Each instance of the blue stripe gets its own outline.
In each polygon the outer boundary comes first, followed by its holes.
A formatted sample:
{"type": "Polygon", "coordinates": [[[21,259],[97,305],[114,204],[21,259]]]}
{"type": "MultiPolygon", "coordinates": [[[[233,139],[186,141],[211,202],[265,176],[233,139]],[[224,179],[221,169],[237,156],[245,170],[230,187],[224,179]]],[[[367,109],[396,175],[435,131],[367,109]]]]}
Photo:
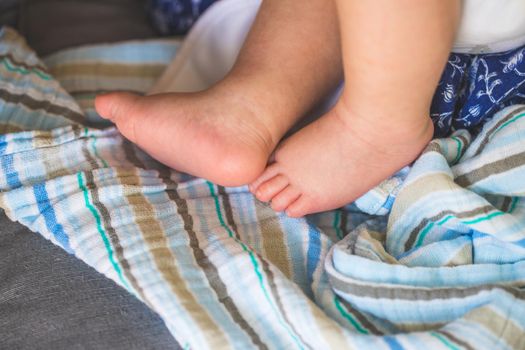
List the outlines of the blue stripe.
{"type": "MultiPolygon", "coordinates": [[[[72,250],[70,246],[68,237],[64,231],[62,225],[58,224],[54,211],[48,197],[44,184],[38,184],[33,187],[34,194],[37,201],[38,209],[43,216],[47,227],[53,234],[55,238],[61,245],[64,249],[72,254],[72,250]]],[[[17,188],[22,186],[18,173],[13,166],[13,154],[4,154],[7,147],[7,143],[4,137],[2,137],[0,143],[1,166],[6,178],[7,183],[10,188],[17,188]]]]}
{"type": "Polygon", "coordinates": [[[6,179],[8,186],[12,189],[17,188],[22,186],[22,184],[19,178],[18,173],[14,168],[13,165],[14,161],[13,154],[9,154],[7,155],[3,155],[1,159],[1,166],[4,173],[6,177],[6,179]]]}
{"type": "Polygon", "coordinates": [[[7,142],[5,140],[5,135],[0,135],[0,155],[3,155],[7,147],[7,142]]]}
{"type": "Polygon", "coordinates": [[[167,64],[173,59],[180,45],[179,41],[168,39],[162,39],[149,42],[136,42],[117,44],[110,46],[99,45],[79,48],[72,50],[68,50],[48,56],[43,61],[49,67],[51,67],[64,62],[73,63],[80,61],[95,61],[105,63],[110,63],[114,62],[124,64],[136,64],[140,65],[151,64],[167,64]]]}
{"type": "Polygon", "coordinates": [[[33,190],[35,197],[37,201],[38,208],[41,214],[44,218],[46,225],[49,231],[53,234],[55,238],[60,244],[68,253],[74,252],[70,246],[68,237],[63,228],[61,224],[57,223],[57,219],[52,205],[49,200],[47,192],[44,183],[33,185],[33,190]]]}
{"type": "Polygon", "coordinates": [[[383,339],[392,350],[402,350],[404,349],[402,345],[397,341],[395,337],[391,336],[383,336],[383,339]]]}
{"type": "Polygon", "coordinates": [[[392,207],[395,201],[396,197],[396,196],[389,195],[386,200],[382,207],[383,208],[388,209],[386,210],[391,210],[392,207]]]}
{"type": "Polygon", "coordinates": [[[307,277],[309,290],[311,290],[313,283],[313,276],[314,272],[318,265],[321,251],[321,246],[320,233],[312,226],[314,225],[309,224],[308,227],[309,242],[307,254],[307,277]]]}
{"type": "Polygon", "coordinates": [[[18,174],[18,172],[14,169],[13,164],[14,163],[12,154],[4,154],[7,148],[7,144],[8,144],[5,140],[5,135],[0,135],[0,153],[1,157],[0,161],[0,165],[7,184],[5,190],[9,189],[18,188],[22,186],[18,174]]]}
{"type": "Polygon", "coordinates": [[[21,182],[19,178],[18,173],[13,166],[14,161],[13,154],[4,154],[7,148],[8,143],[5,141],[5,137],[3,134],[0,138],[0,154],[2,157],[0,163],[3,171],[6,178],[6,181],[10,188],[17,188],[22,186],[21,182]]]}

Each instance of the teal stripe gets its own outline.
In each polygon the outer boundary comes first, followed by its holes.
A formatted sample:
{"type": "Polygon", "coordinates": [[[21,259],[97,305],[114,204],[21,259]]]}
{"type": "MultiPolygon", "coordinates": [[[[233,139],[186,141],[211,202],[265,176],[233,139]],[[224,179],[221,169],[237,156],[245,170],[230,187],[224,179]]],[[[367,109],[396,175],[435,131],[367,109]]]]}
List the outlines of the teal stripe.
{"type": "Polygon", "coordinates": [[[521,118],[525,116],[525,113],[523,113],[516,116],[510,120],[506,122],[496,129],[496,130],[493,135],[501,130],[505,127],[521,118]]]}
{"type": "Polygon", "coordinates": [[[460,350],[459,348],[454,345],[444,337],[441,335],[435,332],[430,332],[430,335],[436,338],[440,341],[447,347],[452,350],[460,350]]]}
{"type": "Polygon", "coordinates": [[[77,172],[77,176],[79,188],[83,193],[86,206],[95,218],[96,222],[97,229],[102,239],[108,254],[110,262],[117,273],[123,285],[129,290],[131,290],[128,284],[124,278],[121,270],[114,257],[114,253],[108,238],[102,226],[101,219],[97,211],[90,202],[88,190],[84,183],[83,177],[81,172],[77,172]]]}
{"type": "Polygon", "coordinates": [[[448,221],[453,218],[455,218],[455,216],[451,215],[449,215],[447,216],[438,222],[437,221],[437,225],[441,226],[442,225],[446,223],[448,221]]]}
{"type": "Polygon", "coordinates": [[[97,138],[93,135],[89,135],[89,130],[86,126],[86,128],[84,128],[84,133],[85,137],[90,137],[88,138],[92,139],[91,147],[94,154],[97,159],[101,160],[104,168],[108,168],[109,166],[105,160],[99,155],[97,150],[96,145],[97,138]]]}
{"type": "Polygon", "coordinates": [[[461,221],[462,223],[467,224],[473,224],[488,220],[489,220],[495,217],[505,214],[504,212],[498,211],[499,212],[495,212],[484,217],[467,221],[461,221]]]}
{"type": "Polygon", "coordinates": [[[334,218],[333,227],[335,230],[337,238],[342,239],[343,237],[340,226],[341,212],[340,210],[337,210],[333,213],[335,214],[334,218]]]}
{"type": "Polygon", "coordinates": [[[292,333],[288,326],[283,321],[276,307],[272,302],[268,292],[264,285],[264,278],[260,271],[260,267],[257,261],[253,252],[241,241],[236,238],[233,233],[231,229],[226,225],[222,215],[220,206],[219,199],[214,189],[214,185],[210,182],[206,181],[210,191],[210,193],[214,200],[216,212],[218,218],[221,225],[228,233],[229,237],[234,239],[237,243],[241,245],[242,249],[249,254],[255,272],[259,281],[260,286],[264,293],[265,297],[275,313],[279,316],[278,318],[281,325],[285,328],[288,333],[294,340],[297,346],[301,349],[303,349],[303,347],[300,343],[298,338],[292,333]]]}
{"type": "MultiPolygon", "coordinates": [[[[462,223],[465,224],[473,224],[492,219],[492,218],[505,214],[504,212],[498,211],[490,214],[486,216],[475,219],[469,220],[458,220],[462,223]]],[[[453,218],[455,218],[456,217],[452,215],[448,215],[448,216],[438,222],[437,221],[437,225],[442,225],[448,221],[453,218]]],[[[514,208],[516,204],[514,202],[509,212],[510,212],[515,209],[514,208]]]]}
{"type": "MultiPolygon", "coordinates": [[[[431,230],[434,225],[434,223],[430,223],[422,230],[415,245],[415,247],[419,247],[421,245],[429,231],[431,230]]],[[[439,226],[439,223],[438,224],[439,226]]]]}
{"type": "Polygon", "coordinates": [[[12,72],[15,72],[23,75],[27,75],[33,73],[40,77],[41,79],[46,80],[51,80],[51,77],[37,69],[33,68],[30,70],[21,67],[17,67],[11,64],[8,59],[5,58],[1,60],[3,64],[6,69],[12,72]]]}
{"type": "MultiPolygon", "coordinates": [[[[498,211],[490,214],[486,216],[471,220],[459,220],[461,223],[469,225],[470,224],[475,224],[480,222],[489,220],[495,217],[505,214],[506,213],[498,211]]],[[[419,247],[423,242],[425,237],[430,231],[434,225],[432,222],[426,226],[421,232],[418,237],[418,238],[414,247],[419,247]]],[[[444,218],[436,223],[436,224],[440,226],[444,224],[451,219],[456,217],[452,215],[449,215],[444,218]]],[[[517,203],[513,201],[511,208],[509,211],[510,214],[515,207],[517,203]]]]}
{"type": "Polygon", "coordinates": [[[335,295],[333,300],[335,305],[337,309],[346,320],[348,320],[351,325],[359,332],[363,334],[369,334],[369,331],[361,326],[354,318],[354,317],[343,308],[337,296],[336,297],[335,295]]]}

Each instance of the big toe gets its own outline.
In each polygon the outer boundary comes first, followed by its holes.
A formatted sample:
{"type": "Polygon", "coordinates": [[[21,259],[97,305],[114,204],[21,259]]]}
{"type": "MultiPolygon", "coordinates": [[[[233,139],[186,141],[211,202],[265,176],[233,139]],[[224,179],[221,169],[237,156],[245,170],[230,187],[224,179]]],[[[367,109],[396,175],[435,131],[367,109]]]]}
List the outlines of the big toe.
{"type": "Polygon", "coordinates": [[[136,104],[141,97],[139,95],[123,92],[116,92],[96,96],[95,103],[95,107],[100,116],[111,121],[116,122],[127,116],[136,104]]]}
{"type": "Polygon", "coordinates": [[[142,113],[138,112],[141,100],[145,97],[129,93],[117,92],[97,96],[95,100],[95,107],[100,116],[113,122],[124,136],[133,142],[137,142],[136,128],[135,125],[136,123],[135,118],[139,117],[142,113]]]}

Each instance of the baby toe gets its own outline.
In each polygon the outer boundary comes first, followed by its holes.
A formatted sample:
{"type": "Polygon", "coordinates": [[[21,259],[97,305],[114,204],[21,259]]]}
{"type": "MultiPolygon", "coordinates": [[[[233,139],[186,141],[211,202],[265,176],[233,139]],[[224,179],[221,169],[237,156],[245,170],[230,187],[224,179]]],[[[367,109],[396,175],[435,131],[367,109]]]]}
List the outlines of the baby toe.
{"type": "Polygon", "coordinates": [[[257,198],[261,201],[266,202],[271,200],[287,186],[289,185],[288,179],[283,175],[276,175],[260,185],[257,189],[255,194],[257,198]]]}
{"type": "Polygon", "coordinates": [[[252,193],[255,194],[260,186],[264,183],[280,174],[280,170],[281,171],[277,164],[270,164],[264,171],[256,180],[249,185],[249,188],[252,193]]]}
{"type": "Polygon", "coordinates": [[[293,187],[289,185],[271,199],[271,208],[278,212],[283,211],[301,195],[300,191],[293,187]]]}
{"type": "Polygon", "coordinates": [[[312,212],[312,205],[311,201],[307,196],[303,195],[298,198],[286,208],[286,213],[289,217],[296,218],[302,217],[312,212]]]}

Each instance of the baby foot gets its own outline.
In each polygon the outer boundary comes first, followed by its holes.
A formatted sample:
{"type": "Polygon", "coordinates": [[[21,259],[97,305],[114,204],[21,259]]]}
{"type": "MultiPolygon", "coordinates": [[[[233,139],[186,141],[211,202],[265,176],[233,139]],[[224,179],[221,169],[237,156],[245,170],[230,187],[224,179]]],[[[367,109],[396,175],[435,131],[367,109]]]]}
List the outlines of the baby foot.
{"type": "Polygon", "coordinates": [[[285,211],[290,217],[300,217],[308,214],[337,208],[349,203],[415,159],[431,139],[433,132],[433,126],[430,118],[400,118],[401,122],[396,122],[383,118],[358,118],[347,111],[340,101],[332,110],[318,120],[299,131],[281,144],[275,152],[275,160],[256,181],[250,185],[250,189],[260,201],[270,201],[273,209],[277,211],[285,211]]]}
{"type": "Polygon", "coordinates": [[[209,91],[195,94],[162,94],[143,97],[127,93],[114,93],[98,96],[95,102],[98,113],[103,117],[112,120],[124,136],[138,145],[157,160],[175,169],[196,176],[205,178],[215,183],[226,186],[237,186],[249,183],[262,173],[267,163],[268,157],[273,150],[280,135],[276,135],[266,121],[260,118],[254,107],[231,94],[218,95],[209,91]]]}

